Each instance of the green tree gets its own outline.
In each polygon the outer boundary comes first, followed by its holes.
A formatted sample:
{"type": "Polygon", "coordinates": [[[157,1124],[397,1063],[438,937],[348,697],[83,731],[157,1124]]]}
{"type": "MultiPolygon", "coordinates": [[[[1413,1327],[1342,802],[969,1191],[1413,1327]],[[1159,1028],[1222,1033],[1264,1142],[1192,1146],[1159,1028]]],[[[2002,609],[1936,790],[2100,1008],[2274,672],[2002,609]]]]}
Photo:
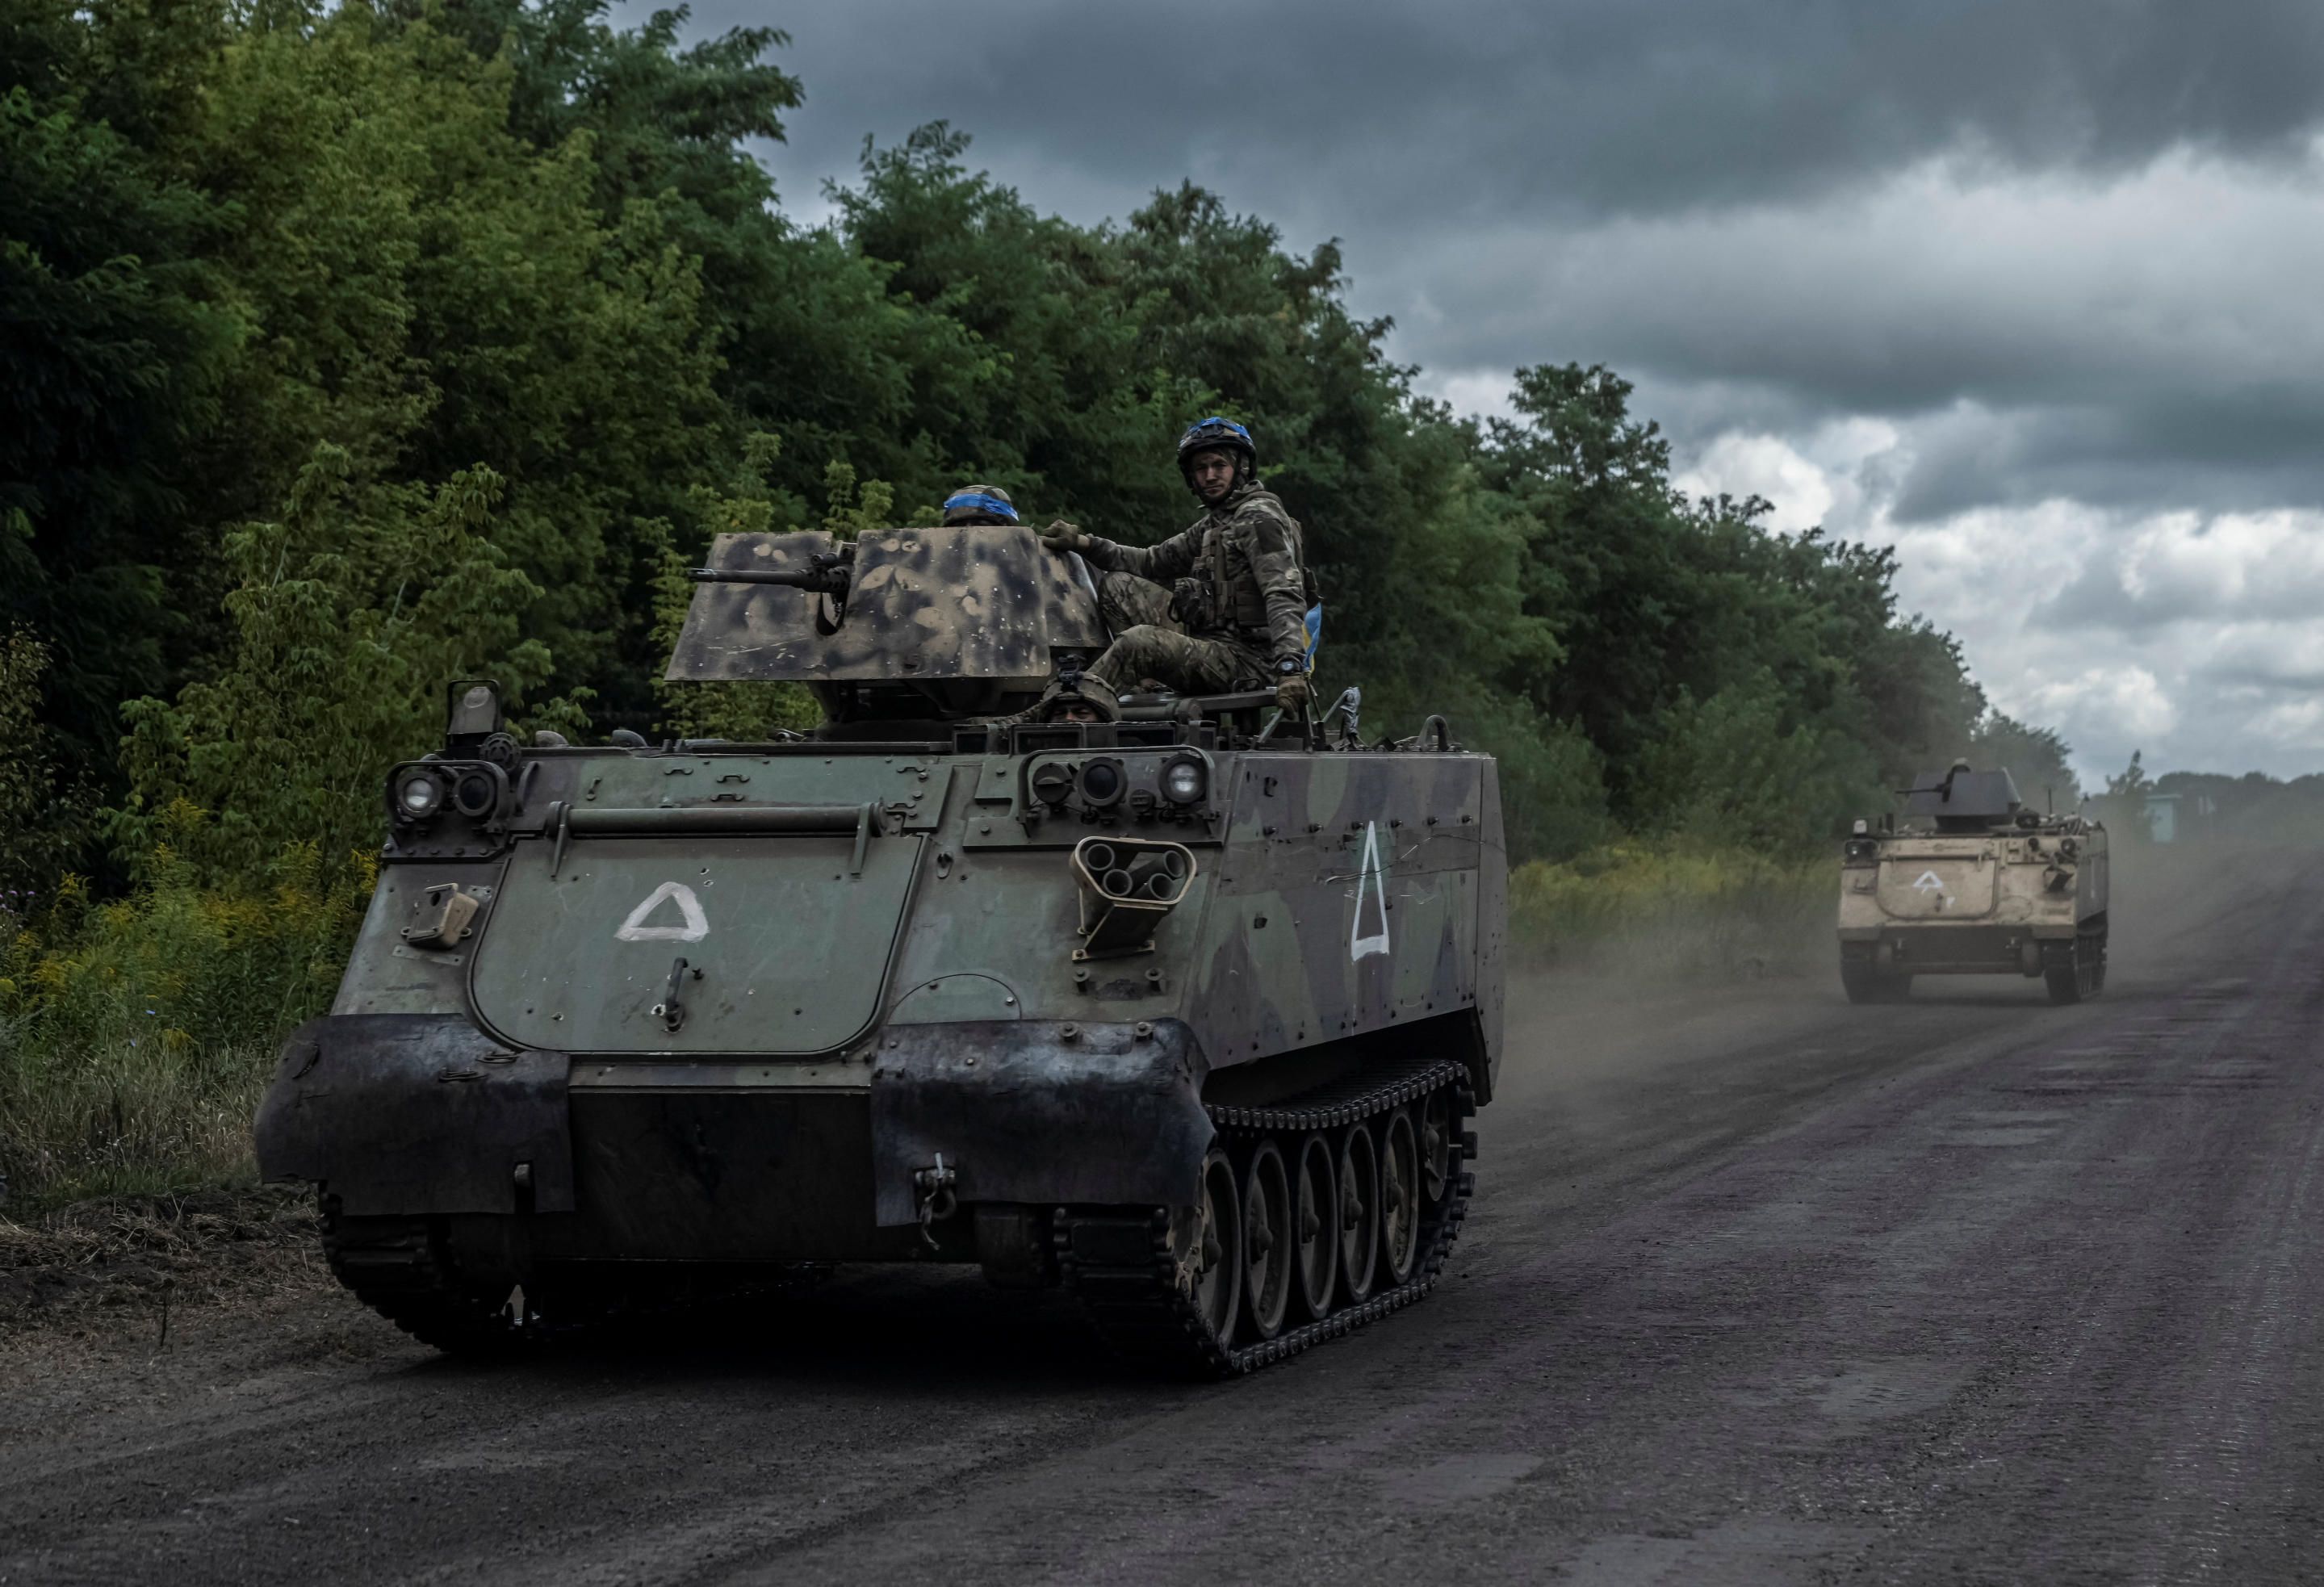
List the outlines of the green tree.
{"type": "Polygon", "coordinates": [[[641,702],[651,540],[637,526],[682,508],[687,485],[720,464],[726,424],[715,393],[715,334],[701,322],[699,265],[671,240],[652,198],[632,198],[612,218],[600,212],[590,134],[543,150],[508,131],[516,69],[421,21],[396,25],[353,4],[327,13],[291,7],[253,27],[226,51],[199,148],[206,183],[245,217],[226,260],[260,330],[236,390],[236,423],[260,496],[241,511],[264,511],[318,444],[344,450],[355,498],[485,466],[505,483],[496,532],[504,553],[540,587],[524,626],[558,658],[560,687],[586,684],[622,706],[641,702]]]}
{"type": "Polygon", "coordinates": [[[384,819],[382,775],[393,760],[417,757],[441,741],[445,682],[459,676],[495,675],[516,702],[549,675],[550,657],[540,641],[522,637],[523,617],[540,592],[489,537],[503,483],[488,469],[465,470],[434,491],[408,488],[383,497],[391,511],[370,516],[355,504],[349,455],[327,443],[318,446],[279,521],[244,524],[226,538],[226,556],[239,582],[225,602],[234,637],[211,679],[186,686],[173,704],[146,697],[124,707],[132,731],[124,750],[132,792],[111,823],[115,840],[143,863],[161,854],[216,887],[263,879],[290,844],[318,857],[327,875],[379,841],[384,819]]]}
{"type": "Polygon", "coordinates": [[[0,11],[0,627],[26,627],[48,656],[40,715],[77,765],[105,766],[124,697],[167,686],[205,637],[202,568],[208,546],[186,514],[188,444],[207,427],[244,327],[202,254],[227,226],[227,213],[155,151],[195,93],[214,14],[204,7],[14,0],[0,11]]]}

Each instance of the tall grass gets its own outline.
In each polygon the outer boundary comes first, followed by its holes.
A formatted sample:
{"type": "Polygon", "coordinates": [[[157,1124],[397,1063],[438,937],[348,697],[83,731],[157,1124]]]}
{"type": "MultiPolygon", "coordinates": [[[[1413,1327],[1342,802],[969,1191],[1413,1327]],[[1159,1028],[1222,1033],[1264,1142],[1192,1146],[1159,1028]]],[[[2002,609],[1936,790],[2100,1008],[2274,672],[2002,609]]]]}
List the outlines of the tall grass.
{"type": "Polygon", "coordinates": [[[0,1168],[12,1213],[109,1192],[150,1192],[246,1176],[253,1171],[250,1122],[283,1033],[328,1004],[374,878],[366,861],[326,881],[311,848],[290,847],[277,863],[270,886],[239,890],[203,889],[163,851],[144,885],[127,900],[96,904],[74,878],[47,899],[14,899],[0,910],[0,1168]]]}
{"type": "Polygon", "coordinates": [[[1823,965],[1831,955],[1838,890],[1837,865],[1829,854],[1772,857],[1757,852],[1674,842],[1610,844],[1563,863],[1531,862],[1511,872],[1508,900],[1514,957],[1520,966],[1577,968],[1679,981],[1797,974],[1823,965]]]}

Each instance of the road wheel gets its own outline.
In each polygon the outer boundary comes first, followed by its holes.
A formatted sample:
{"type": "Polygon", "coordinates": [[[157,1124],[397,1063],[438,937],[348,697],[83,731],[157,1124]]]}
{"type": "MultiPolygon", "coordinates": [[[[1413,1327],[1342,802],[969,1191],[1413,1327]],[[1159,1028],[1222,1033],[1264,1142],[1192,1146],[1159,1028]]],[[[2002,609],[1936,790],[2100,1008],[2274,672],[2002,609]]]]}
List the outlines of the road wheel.
{"type": "Polygon", "coordinates": [[[1339,1206],[1339,1265],[1342,1293],[1350,1305],[1363,1301],[1372,1293],[1378,1264],[1379,1209],[1378,1155],[1369,1126],[1359,1122],[1350,1127],[1342,1141],[1336,1169],[1339,1206]]]}
{"type": "Polygon", "coordinates": [[[1432,1213],[1441,1207],[1452,1186],[1454,1123],[1450,1086],[1438,1086],[1420,1105],[1418,1119],[1421,1183],[1425,1209],[1432,1213]]]}
{"type": "Polygon", "coordinates": [[[1299,1298],[1305,1316],[1319,1321],[1332,1310],[1340,1246],[1337,1186],[1331,1145],[1322,1134],[1310,1134],[1300,1147],[1294,1185],[1293,1225],[1299,1298]]]}
{"type": "Polygon", "coordinates": [[[1381,1143],[1379,1164],[1382,1278],[1384,1287],[1400,1286],[1410,1278],[1416,1258],[1422,1211],[1420,1153],[1411,1112],[1400,1108],[1390,1115],[1381,1143]]]}
{"type": "Polygon", "coordinates": [[[1235,1173],[1225,1153],[1214,1147],[1204,1160],[1190,1249],[1181,1259],[1191,1270],[1191,1295],[1199,1314],[1221,1346],[1231,1342],[1236,1322],[1241,1287],[1240,1220],[1235,1173]]]}
{"type": "Polygon", "coordinates": [[[1289,1189],[1282,1153],[1272,1140],[1260,1141],[1251,1153],[1242,1186],[1242,1284],[1246,1318],[1258,1340],[1272,1339],[1280,1332],[1287,1311],[1296,1251],[1289,1189]]]}

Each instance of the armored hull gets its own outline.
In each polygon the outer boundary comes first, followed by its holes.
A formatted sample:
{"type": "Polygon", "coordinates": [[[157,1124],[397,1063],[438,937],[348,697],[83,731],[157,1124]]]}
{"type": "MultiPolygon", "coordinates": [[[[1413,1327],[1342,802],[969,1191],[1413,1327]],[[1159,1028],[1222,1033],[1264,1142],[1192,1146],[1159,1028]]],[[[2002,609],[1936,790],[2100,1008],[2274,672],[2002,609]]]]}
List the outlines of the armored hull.
{"type": "Polygon", "coordinates": [[[396,770],[447,791],[424,820],[397,819],[374,899],[333,1010],[292,1037],[257,1124],[264,1174],[318,1185],[340,1278],[413,1332],[452,1348],[486,1347],[653,1292],[781,1280],[836,1261],[974,1261],[999,1285],[1073,1287],[1102,1330],[1130,1353],[1192,1370],[1242,1370],[1424,1294],[1459,1227],[1471,1183],[1467,1115],[1490,1098],[1500,1047],[1504,860],[1494,763],[1435,738],[1400,748],[1342,748],[1305,726],[1260,741],[1253,702],[1228,700],[1142,723],[953,726],[948,740],[524,750],[506,767],[448,758],[396,770]]]}
{"type": "Polygon", "coordinates": [[[2041,817],[2017,809],[2013,791],[1999,809],[1947,814],[1936,830],[1861,832],[1844,844],[1839,919],[1841,979],[1853,1001],[1888,1001],[1906,995],[1915,976],[2011,973],[2045,980],[2053,1001],[2075,1001],[2095,994],[2103,986],[2107,934],[2108,858],[2105,829],[2075,817],[2041,817]]]}

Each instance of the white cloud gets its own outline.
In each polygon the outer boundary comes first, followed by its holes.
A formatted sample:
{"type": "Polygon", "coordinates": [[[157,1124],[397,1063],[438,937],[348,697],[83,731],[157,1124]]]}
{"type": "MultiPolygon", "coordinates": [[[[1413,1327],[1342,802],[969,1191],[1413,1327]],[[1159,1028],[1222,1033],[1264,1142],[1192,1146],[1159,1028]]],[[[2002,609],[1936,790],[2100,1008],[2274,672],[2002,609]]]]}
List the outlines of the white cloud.
{"type": "Polygon", "coordinates": [[[1717,438],[1691,469],[1674,476],[1674,485],[1694,495],[1759,496],[1769,502],[1774,509],[1763,521],[1777,531],[1794,532],[1823,523],[1837,499],[1833,476],[1804,457],[1780,437],[1731,432],[1717,438]]]}
{"type": "Polygon", "coordinates": [[[2091,786],[2141,749],[2150,770],[2264,770],[2283,777],[2324,770],[2324,512],[2285,510],[2257,513],[2126,512],[2065,500],[1960,512],[1936,520],[1899,522],[1891,515],[1896,480],[1914,460],[1914,430],[1872,420],[1828,425],[1796,439],[1740,429],[1716,436],[1681,461],[1682,488],[1761,494],[1779,503],[1778,528],[1816,521],[1816,503],[1831,503],[1823,520],[1851,537],[1897,548],[1901,604],[1960,637],[1971,669],[1998,709],[2059,731],[2075,746],[2077,768],[2091,786]]]}

